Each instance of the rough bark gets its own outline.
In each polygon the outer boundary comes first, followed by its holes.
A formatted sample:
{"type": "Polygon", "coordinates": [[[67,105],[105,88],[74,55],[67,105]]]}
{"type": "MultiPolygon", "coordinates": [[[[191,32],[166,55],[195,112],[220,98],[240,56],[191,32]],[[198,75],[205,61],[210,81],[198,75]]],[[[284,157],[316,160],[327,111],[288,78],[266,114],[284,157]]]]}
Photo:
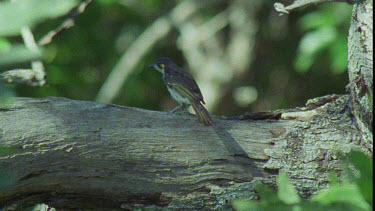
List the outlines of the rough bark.
{"type": "Polygon", "coordinates": [[[279,170],[286,170],[302,196],[306,197],[327,186],[329,170],[339,170],[338,151],[346,153],[356,148],[367,153],[373,149],[360,147],[361,135],[350,113],[348,96],[331,95],[309,101],[306,107],[288,111],[280,111],[282,115],[280,120],[229,120],[223,117],[214,117],[215,127],[206,127],[196,122],[196,118],[192,115],[184,113],[177,114],[82,101],[71,100],[64,98],[48,98],[42,99],[18,98],[14,108],[0,111],[1,146],[10,146],[17,150],[13,154],[0,157],[0,170],[13,176],[17,183],[5,189],[0,189],[0,207],[17,202],[19,209],[25,206],[42,202],[57,208],[104,208],[127,209],[142,208],[163,209],[227,209],[232,199],[243,198],[256,198],[254,191],[254,183],[260,181],[273,186],[279,170]]]}
{"type": "Polygon", "coordinates": [[[362,3],[354,5],[350,26],[348,40],[348,70],[350,82],[348,86],[349,87],[352,99],[353,114],[356,119],[356,123],[362,132],[363,138],[363,143],[361,144],[368,146],[373,145],[373,107],[372,103],[373,99],[373,0],[367,0],[362,3]]]}

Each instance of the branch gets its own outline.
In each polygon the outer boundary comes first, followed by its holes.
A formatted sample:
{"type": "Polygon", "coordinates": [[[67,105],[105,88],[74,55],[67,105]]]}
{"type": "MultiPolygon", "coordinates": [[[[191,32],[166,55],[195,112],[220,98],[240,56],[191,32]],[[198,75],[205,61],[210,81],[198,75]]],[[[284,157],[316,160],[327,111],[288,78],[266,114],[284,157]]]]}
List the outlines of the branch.
{"type": "Polygon", "coordinates": [[[68,18],[54,30],[53,30],[48,33],[42,38],[39,40],[38,45],[42,46],[47,44],[51,42],[54,37],[61,33],[61,32],[74,26],[74,18],[79,15],[83,13],[88,5],[93,1],[91,0],[86,0],[78,5],[77,7],[73,9],[68,18]]]}
{"type": "Polygon", "coordinates": [[[358,2],[354,0],[295,0],[294,3],[290,4],[290,5],[285,7],[284,5],[278,2],[277,1],[274,5],[275,10],[281,14],[278,15],[289,14],[289,12],[300,8],[306,6],[311,5],[311,4],[315,5],[323,3],[332,2],[347,2],[349,3],[358,2]]]}
{"type": "Polygon", "coordinates": [[[356,148],[368,153],[369,149],[360,146],[361,136],[350,115],[349,96],[334,96],[325,98],[324,102],[312,101],[315,107],[295,110],[293,116],[303,116],[304,112],[314,116],[306,119],[290,118],[292,111],[279,111],[286,119],[276,120],[247,120],[229,120],[215,116],[215,127],[202,127],[191,114],[181,113],[177,114],[84,101],[71,100],[64,98],[49,98],[43,99],[17,98],[17,102],[12,109],[0,110],[1,145],[13,149],[13,154],[0,156],[1,171],[13,176],[17,182],[6,189],[0,189],[0,207],[13,202],[18,205],[17,210],[23,210],[28,205],[44,203],[57,209],[111,209],[168,208],[193,210],[198,209],[225,209],[229,207],[232,199],[255,198],[254,183],[260,181],[274,186],[278,170],[287,171],[302,197],[306,197],[327,186],[331,171],[340,169],[337,151],[348,152],[356,148]]]}
{"type": "MultiPolygon", "coordinates": [[[[31,62],[31,69],[14,69],[6,71],[0,73],[0,82],[19,84],[24,84],[32,86],[43,86],[47,84],[45,77],[46,75],[44,66],[41,60],[35,60],[31,62]]],[[[80,14],[82,14],[87,6],[93,1],[91,0],[87,0],[83,2],[70,12],[69,18],[64,21],[60,26],[46,34],[37,44],[31,31],[28,27],[23,27],[21,31],[22,36],[25,44],[30,51],[40,51],[38,46],[42,46],[47,44],[51,42],[54,37],[70,27],[74,26],[74,20],[73,18],[80,14]]]]}
{"type": "MultiPolygon", "coordinates": [[[[0,73],[0,81],[7,83],[20,83],[29,85],[34,86],[42,86],[46,84],[44,66],[41,60],[35,60],[31,62],[31,69],[16,69],[10,70],[0,73]]],[[[25,45],[31,52],[35,52],[40,54],[40,49],[35,42],[34,37],[29,27],[23,27],[21,30],[21,34],[24,41],[25,45]]]]}
{"type": "Polygon", "coordinates": [[[357,121],[357,125],[362,132],[363,138],[368,145],[373,145],[373,99],[372,95],[373,87],[373,1],[369,0],[353,6],[353,13],[349,30],[348,43],[348,63],[349,83],[347,87],[350,91],[352,98],[353,113],[355,118],[357,121]]]}
{"type": "MultiPolygon", "coordinates": [[[[44,66],[41,60],[35,60],[31,62],[31,68],[33,75],[32,79],[34,79],[28,82],[27,83],[27,84],[32,85],[42,86],[46,84],[45,75],[46,77],[44,66]]],[[[33,51],[38,51],[40,50],[35,42],[35,40],[31,31],[29,27],[23,27],[21,30],[21,34],[25,44],[29,50],[33,51]]]]}
{"type": "Polygon", "coordinates": [[[30,69],[15,69],[6,71],[0,73],[0,82],[8,83],[13,84],[25,84],[31,86],[40,86],[41,83],[46,81],[44,79],[41,81],[36,79],[36,73],[34,70],[30,69]]]}

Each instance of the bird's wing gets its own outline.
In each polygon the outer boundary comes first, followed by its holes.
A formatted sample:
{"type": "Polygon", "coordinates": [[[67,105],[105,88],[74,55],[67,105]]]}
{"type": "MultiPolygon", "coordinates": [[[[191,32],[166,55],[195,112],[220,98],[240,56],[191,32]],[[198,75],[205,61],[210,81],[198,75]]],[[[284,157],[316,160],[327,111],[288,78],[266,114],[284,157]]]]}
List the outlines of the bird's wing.
{"type": "Polygon", "coordinates": [[[172,74],[165,75],[163,79],[164,79],[164,81],[168,87],[175,90],[183,96],[188,98],[190,100],[201,102],[205,105],[202,94],[197,84],[194,79],[189,73],[182,69],[181,71],[177,71],[172,74]]]}
{"type": "Polygon", "coordinates": [[[214,124],[214,123],[210,115],[206,109],[205,109],[201,103],[202,99],[200,94],[198,97],[196,93],[194,94],[185,87],[179,83],[175,83],[167,82],[167,86],[171,89],[175,90],[177,92],[182,96],[188,99],[191,103],[191,105],[195,112],[199,121],[203,123],[208,126],[214,124]]]}
{"type": "Polygon", "coordinates": [[[182,96],[189,99],[191,101],[198,102],[202,101],[200,95],[195,92],[193,92],[186,87],[182,84],[181,83],[177,83],[169,81],[170,82],[166,82],[166,85],[170,88],[174,90],[182,96]]]}

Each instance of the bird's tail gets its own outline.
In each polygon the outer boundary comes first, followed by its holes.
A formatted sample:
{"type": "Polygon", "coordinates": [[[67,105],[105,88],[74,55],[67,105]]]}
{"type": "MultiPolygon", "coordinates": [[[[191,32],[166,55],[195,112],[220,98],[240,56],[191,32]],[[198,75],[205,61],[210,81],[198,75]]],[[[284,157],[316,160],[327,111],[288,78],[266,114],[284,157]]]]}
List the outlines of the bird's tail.
{"type": "Polygon", "coordinates": [[[213,125],[214,123],[209,113],[208,112],[200,102],[191,102],[191,105],[195,112],[199,122],[201,122],[207,126],[213,125]]]}

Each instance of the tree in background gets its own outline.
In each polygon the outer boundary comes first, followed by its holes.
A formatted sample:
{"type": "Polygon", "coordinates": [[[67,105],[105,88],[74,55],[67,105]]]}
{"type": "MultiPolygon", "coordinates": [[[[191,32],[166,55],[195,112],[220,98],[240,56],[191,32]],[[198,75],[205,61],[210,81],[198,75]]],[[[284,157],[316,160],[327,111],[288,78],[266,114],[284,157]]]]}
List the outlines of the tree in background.
{"type": "MultiPolygon", "coordinates": [[[[201,2],[195,1],[124,1],[93,1],[86,11],[74,18],[75,26],[58,34],[53,41],[45,45],[44,63],[49,86],[34,88],[18,86],[16,91],[19,96],[63,96],[74,99],[83,99],[160,110],[167,110],[174,106],[157,73],[147,71],[146,66],[160,56],[169,56],[178,64],[192,72],[201,88],[209,110],[215,114],[226,115],[241,114],[247,111],[258,111],[285,108],[301,105],[308,99],[330,93],[345,93],[344,87],[347,83],[346,64],[346,40],[352,6],[345,4],[325,4],[317,8],[307,8],[287,16],[279,17],[269,1],[226,1],[214,0],[201,2]]],[[[37,41],[53,29],[58,28],[67,16],[38,24],[34,32],[37,41]]],[[[3,42],[12,43],[16,38],[9,38],[3,42]]],[[[72,13],[67,18],[77,15],[72,13]]],[[[2,66],[4,70],[10,68],[2,66]]]]}

